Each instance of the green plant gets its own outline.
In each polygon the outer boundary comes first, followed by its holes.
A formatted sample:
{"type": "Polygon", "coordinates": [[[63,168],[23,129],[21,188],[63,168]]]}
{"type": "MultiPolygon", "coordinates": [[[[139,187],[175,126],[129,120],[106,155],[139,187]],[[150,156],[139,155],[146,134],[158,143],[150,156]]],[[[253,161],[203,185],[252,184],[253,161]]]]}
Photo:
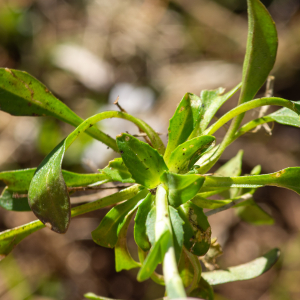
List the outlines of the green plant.
{"type": "MultiPolygon", "coordinates": [[[[139,268],[138,280],[142,281],[151,277],[156,283],[165,285],[168,299],[190,296],[213,300],[212,285],[253,278],[267,271],[278,259],[279,251],[275,249],[248,264],[223,270],[203,272],[198,257],[218,251],[218,243],[211,241],[211,231],[207,216],[234,207],[241,218],[254,224],[272,224],[272,218],[254,203],[253,195],[257,188],[267,185],[288,188],[300,194],[298,179],[300,167],[287,168],[272,174],[260,175],[260,166],[255,167],[249,176],[241,176],[242,151],[212,175],[206,174],[220,158],[225,148],[243,134],[264,123],[272,122],[299,127],[300,104],[276,97],[267,97],[252,100],[266,80],[274,64],[277,50],[277,35],[274,23],[266,9],[259,0],[248,0],[249,29],[246,56],[244,62],[242,83],[224,95],[222,89],[201,92],[201,97],[188,93],[183,98],[169,124],[169,140],[166,148],[157,133],[146,123],[124,112],[106,111],[91,117],[84,121],[62,103],[40,82],[25,72],[0,68],[0,109],[16,116],[52,116],[76,127],[43,161],[37,169],[0,172],[0,178],[6,185],[0,199],[0,205],[7,210],[22,211],[32,210],[39,220],[0,233],[0,259],[5,258],[19,242],[32,233],[46,226],[58,233],[65,233],[69,227],[70,218],[111,205],[115,205],[92,233],[93,240],[99,245],[115,249],[116,270],[139,268]],[[109,162],[107,167],[94,174],[79,174],[61,170],[64,154],[80,134],[85,132],[120,153],[121,157],[109,162]],[[97,189],[101,184],[113,181],[132,184],[118,192],[93,202],[71,208],[69,193],[75,187],[87,187],[97,189]],[[125,132],[114,139],[97,129],[94,124],[106,118],[122,118],[134,123],[147,137],[147,144],[125,132]],[[240,126],[245,112],[265,105],[275,105],[285,107],[273,113],[240,126]],[[126,242],[127,227],[136,211],[134,237],[138,248],[139,262],[133,260],[128,250],[126,242]],[[239,104],[209,127],[210,122],[222,104],[233,96],[240,89],[239,104]],[[222,142],[216,146],[213,134],[231,119],[231,124],[222,142]],[[154,271],[161,262],[163,266],[163,276],[154,271]],[[211,195],[220,195],[225,200],[210,200],[211,195]],[[210,210],[204,214],[203,208],[210,210]]],[[[105,299],[87,293],[89,299],[105,299]]]]}

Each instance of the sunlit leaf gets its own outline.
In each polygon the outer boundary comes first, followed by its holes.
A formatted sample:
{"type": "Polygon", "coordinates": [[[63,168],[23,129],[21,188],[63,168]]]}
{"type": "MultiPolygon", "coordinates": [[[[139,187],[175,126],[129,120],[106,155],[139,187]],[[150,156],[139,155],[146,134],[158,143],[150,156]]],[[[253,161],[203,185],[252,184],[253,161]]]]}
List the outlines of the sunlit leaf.
{"type": "Polygon", "coordinates": [[[232,202],[232,200],[231,199],[225,200],[213,200],[205,198],[200,196],[202,194],[197,194],[191,201],[199,207],[209,209],[215,209],[223,206],[232,202]]]}
{"type": "Polygon", "coordinates": [[[104,247],[112,248],[116,245],[118,238],[119,233],[122,228],[132,212],[136,210],[140,203],[144,200],[148,193],[148,189],[144,189],[132,198],[112,208],[105,216],[102,220],[97,228],[93,232],[92,230],[92,235],[94,242],[104,247]]]}
{"type": "Polygon", "coordinates": [[[278,41],[276,28],[274,22],[264,5],[258,0],[248,0],[248,19],[249,17],[247,48],[244,62],[241,95],[241,103],[246,102],[252,99],[266,80],[275,62],[277,50],[278,41]]]}
{"type": "Polygon", "coordinates": [[[243,202],[235,207],[235,211],[238,216],[244,221],[253,225],[273,225],[274,223],[274,219],[258,205],[256,203],[253,199],[250,199],[244,202],[243,202]]]}
{"type": "MultiPolygon", "coordinates": [[[[84,121],[49,91],[48,88],[35,78],[27,73],[23,71],[0,68],[0,109],[13,115],[18,116],[51,116],[70,124],[76,127],[84,121]]],[[[87,131],[90,135],[106,144],[113,149],[117,151],[117,147],[114,139],[111,138],[95,127],[91,127],[87,131]]]]}
{"type": "Polygon", "coordinates": [[[66,184],[62,175],[61,166],[65,150],[65,143],[63,140],[43,161],[36,171],[36,172],[31,182],[28,194],[29,205],[36,216],[48,227],[52,230],[58,233],[65,233],[68,228],[70,220],[70,200],[66,184]],[[51,160],[47,158],[51,156],[51,160]]]}
{"type": "Polygon", "coordinates": [[[160,177],[165,170],[167,170],[167,167],[162,157],[157,151],[147,144],[128,134],[123,133],[123,134],[117,137],[117,144],[122,156],[123,161],[131,174],[133,179],[144,186],[151,189],[156,187],[160,182],[160,177]]]}
{"type": "Polygon", "coordinates": [[[178,211],[174,208],[170,206],[169,209],[171,225],[172,225],[173,237],[173,243],[175,251],[176,259],[178,263],[179,260],[182,252],[182,248],[184,239],[184,235],[183,226],[184,222],[180,216],[179,217],[178,211]]]}
{"type": "Polygon", "coordinates": [[[131,183],[136,182],[132,179],[131,175],[122,159],[123,158],[115,158],[114,160],[110,161],[107,167],[102,170],[99,171],[101,171],[110,177],[112,181],[117,181],[125,183],[131,183]]]}
{"type": "Polygon", "coordinates": [[[209,284],[214,285],[221,284],[235,281],[252,279],[257,277],[268,271],[277,261],[281,252],[277,249],[274,249],[265,254],[265,255],[245,264],[233,267],[228,268],[225,270],[219,270],[208,272],[201,273],[203,277],[209,284]]]}
{"type": "Polygon", "coordinates": [[[285,125],[287,125],[294,126],[299,128],[300,126],[300,119],[299,115],[295,112],[287,108],[283,108],[279,110],[265,117],[269,117],[271,118],[278,123],[285,125]]]}
{"type": "Polygon", "coordinates": [[[115,246],[115,259],[116,271],[118,272],[122,270],[128,270],[142,266],[141,265],[141,264],[135,261],[130,254],[127,245],[127,237],[126,239],[128,227],[131,220],[131,218],[133,214],[131,214],[127,219],[119,232],[118,240],[115,246]]]}
{"type": "Polygon", "coordinates": [[[204,90],[202,91],[200,96],[202,103],[202,107],[204,108],[204,112],[199,124],[194,130],[192,134],[193,137],[200,135],[205,130],[216,113],[223,104],[229,99],[240,89],[241,85],[242,84],[238,84],[237,86],[227,93],[223,94],[225,90],[224,88],[219,88],[215,90],[204,90]]]}
{"type": "Polygon", "coordinates": [[[137,245],[144,251],[148,251],[151,247],[147,234],[147,227],[146,223],[147,221],[147,217],[152,208],[154,204],[154,197],[150,192],[143,202],[139,205],[135,219],[134,232],[134,238],[137,245]]]}
{"type": "Polygon", "coordinates": [[[210,246],[211,232],[210,224],[208,222],[207,218],[203,212],[203,209],[198,207],[198,206],[189,201],[178,208],[179,214],[185,223],[183,226],[184,232],[184,244],[187,250],[195,255],[200,256],[204,255],[208,250],[210,246]]]}
{"type": "Polygon", "coordinates": [[[203,153],[214,143],[215,139],[213,136],[201,136],[192,139],[181,144],[171,153],[168,163],[168,165],[170,172],[179,173],[184,173],[188,170],[189,166],[194,164],[198,159],[201,155],[203,153]],[[191,164],[192,158],[193,160],[191,164]]]}
{"type": "Polygon", "coordinates": [[[167,164],[171,154],[178,146],[186,141],[192,132],[199,122],[201,117],[203,113],[202,103],[200,98],[193,94],[187,93],[183,98],[179,104],[172,118],[170,119],[168,131],[168,142],[164,158],[167,164]]]}
{"type": "Polygon", "coordinates": [[[161,179],[168,188],[168,199],[171,206],[177,207],[191,199],[195,196],[203,184],[205,177],[200,175],[192,174],[186,174],[182,175],[166,172],[162,175],[161,179]]]}

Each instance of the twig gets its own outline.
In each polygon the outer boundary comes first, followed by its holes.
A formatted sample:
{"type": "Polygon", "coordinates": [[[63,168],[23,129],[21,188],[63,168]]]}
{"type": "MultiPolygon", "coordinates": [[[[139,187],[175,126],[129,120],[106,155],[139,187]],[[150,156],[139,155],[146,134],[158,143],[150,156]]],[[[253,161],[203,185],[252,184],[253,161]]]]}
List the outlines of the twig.
{"type": "Polygon", "coordinates": [[[205,213],[205,214],[207,217],[213,215],[222,211],[224,211],[231,208],[232,207],[242,202],[252,198],[253,197],[252,194],[248,194],[250,193],[242,195],[239,199],[234,200],[230,203],[216,209],[211,210],[205,213]]]}
{"type": "MultiPolygon", "coordinates": [[[[147,134],[143,132],[141,133],[132,135],[135,137],[146,137],[147,135],[147,134]]],[[[155,132],[159,135],[165,135],[163,133],[155,132]]]]}
{"type": "MultiPolygon", "coordinates": [[[[267,82],[266,85],[265,97],[272,97],[273,95],[274,85],[275,77],[273,76],[268,76],[267,82]]],[[[272,135],[272,130],[267,123],[266,123],[256,127],[252,132],[254,133],[258,131],[263,127],[269,135],[272,135]]],[[[262,106],[260,110],[258,118],[259,118],[263,117],[266,113],[270,106],[271,105],[266,105],[268,106],[262,106]]]]}
{"type": "Polygon", "coordinates": [[[114,103],[112,104],[114,104],[119,108],[121,112],[127,113],[127,111],[123,108],[121,106],[118,102],[119,100],[119,96],[118,96],[114,103]]]}
{"type": "Polygon", "coordinates": [[[130,184],[128,185],[118,185],[110,187],[100,187],[100,185],[90,186],[83,187],[85,186],[77,187],[68,187],[68,191],[78,191],[95,190],[99,190],[116,189],[120,189],[127,188],[131,185],[130,184]]]}

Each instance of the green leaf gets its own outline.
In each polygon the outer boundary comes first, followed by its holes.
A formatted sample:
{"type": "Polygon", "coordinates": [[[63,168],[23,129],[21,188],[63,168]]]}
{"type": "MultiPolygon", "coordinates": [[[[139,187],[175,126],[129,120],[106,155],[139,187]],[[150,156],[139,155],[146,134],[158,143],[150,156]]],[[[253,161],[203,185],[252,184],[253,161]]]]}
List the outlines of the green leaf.
{"type": "MultiPolygon", "coordinates": [[[[31,169],[18,170],[10,171],[0,172],[0,179],[7,185],[9,190],[15,192],[21,192],[25,193],[29,190],[30,183],[36,171],[36,167],[31,169]]],[[[67,186],[70,187],[84,186],[97,183],[104,183],[109,181],[109,177],[107,175],[99,173],[100,174],[81,174],[62,170],[62,174],[67,186]]]]}
{"type": "Polygon", "coordinates": [[[167,236],[169,236],[169,232],[164,232],[160,237],[153,245],[150,250],[137,276],[137,280],[139,281],[143,281],[149,278],[155,270],[158,264],[161,263],[161,245],[160,245],[163,239],[167,236]]]}
{"type": "Polygon", "coordinates": [[[200,196],[202,194],[197,194],[191,201],[196,205],[201,208],[211,209],[215,209],[223,206],[232,202],[232,200],[231,199],[227,200],[213,200],[205,198],[200,196]]]}
{"type": "Polygon", "coordinates": [[[21,196],[15,197],[13,192],[11,191],[6,187],[3,191],[0,198],[0,206],[7,210],[16,211],[31,211],[31,209],[28,203],[27,195],[25,196],[21,196]]]}
{"type": "Polygon", "coordinates": [[[126,222],[126,221],[142,202],[146,197],[149,193],[147,189],[144,189],[137,194],[137,195],[130,199],[112,208],[105,216],[102,220],[99,225],[92,233],[92,237],[95,243],[104,247],[112,248],[116,245],[118,238],[119,233],[122,228],[126,222]]]}
{"type": "MultiPolygon", "coordinates": [[[[0,68],[0,109],[13,115],[18,116],[51,116],[74,126],[77,126],[84,121],[69,108],[52,94],[42,83],[32,76],[23,71],[0,68]]],[[[95,138],[101,141],[116,151],[118,150],[114,139],[111,138],[95,127],[87,129],[87,133],[88,133],[95,138]]]]}
{"type": "Polygon", "coordinates": [[[281,187],[286,188],[292,190],[300,195],[300,187],[299,183],[300,171],[300,167],[290,167],[282,170],[271,174],[257,175],[248,176],[232,177],[225,177],[207,176],[203,185],[204,190],[208,188],[210,189],[214,188],[233,187],[258,188],[267,185],[281,187]]]}
{"type": "Polygon", "coordinates": [[[167,170],[167,167],[162,157],[157,151],[147,144],[128,134],[123,133],[123,134],[117,137],[117,144],[122,156],[123,161],[131,174],[133,179],[137,182],[150,189],[155,188],[160,182],[160,177],[165,170],[167,170]]]}
{"type": "Polygon", "coordinates": [[[258,0],[248,0],[248,16],[249,16],[247,48],[244,62],[241,95],[240,94],[241,103],[246,102],[252,99],[266,80],[275,62],[278,44],[277,31],[274,22],[264,5],[258,0]]]}
{"type": "MultiPolygon", "coordinates": [[[[227,177],[236,176],[240,176],[240,175],[242,171],[242,166],[243,150],[240,150],[237,154],[236,156],[231,159],[216,171],[216,175],[221,176],[227,177]]],[[[232,188],[228,190],[220,193],[224,198],[224,199],[228,199],[233,198],[238,194],[239,189],[237,188],[232,188]]]]}
{"type": "Polygon", "coordinates": [[[269,117],[271,118],[278,123],[285,125],[288,125],[300,128],[300,120],[299,115],[295,112],[287,108],[283,108],[279,110],[265,117],[269,117]]]}
{"type": "Polygon", "coordinates": [[[167,186],[168,192],[168,199],[171,206],[177,207],[191,199],[195,196],[203,184],[206,177],[200,175],[192,174],[186,174],[182,175],[166,172],[161,177],[162,182],[167,186]]]}
{"type": "Polygon", "coordinates": [[[95,300],[117,300],[119,299],[115,299],[99,296],[98,296],[93,293],[88,293],[84,295],[85,298],[95,300]]]}
{"type": "Polygon", "coordinates": [[[129,270],[134,268],[141,267],[141,264],[135,261],[130,254],[127,245],[127,239],[126,237],[129,224],[133,215],[133,213],[131,213],[131,214],[127,219],[121,230],[119,232],[118,240],[115,246],[115,257],[116,271],[118,272],[122,270],[129,270]]]}
{"type": "Polygon", "coordinates": [[[147,227],[146,223],[147,221],[147,217],[149,213],[153,207],[154,203],[154,197],[153,195],[149,193],[145,199],[140,205],[137,211],[136,218],[135,216],[134,233],[134,238],[137,245],[144,251],[148,251],[151,247],[147,234],[147,227]]]}
{"type": "Polygon", "coordinates": [[[146,233],[150,242],[152,246],[155,244],[156,236],[155,238],[155,233],[156,215],[156,206],[153,206],[149,212],[147,216],[146,223],[146,233]]]}
{"type": "Polygon", "coordinates": [[[169,207],[170,219],[172,227],[173,237],[173,242],[175,251],[176,259],[178,263],[182,252],[182,248],[184,239],[184,235],[183,226],[184,222],[180,216],[179,217],[178,211],[174,208],[170,206],[169,207]]]}
{"type": "Polygon", "coordinates": [[[61,166],[63,157],[65,150],[65,141],[63,140],[43,161],[36,171],[29,188],[28,197],[29,205],[36,216],[48,227],[52,230],[58,233],[65,233],[68,228],[70,220],[70,200],[66,185],[61,170],[61,166]]]}
{"type": "Polygon", "coordinates": [[[250,224],[255,225],[273,225],[274,223],[274,219],[266,212],[259,206],[256,203],[253,199],[250,199],[235,206],[235,211],[238,216],[244,221],[250,224]]]}
{"type": "Polygon", "coordinates": [[[219,270],[210,272],[206,272],[202,273],[203,278],[210,284],[213,285],[221,284],[235,281],[252,279],[257,277],[268,271],[277,261],[281,252],[277,249],[274,249],[265,254],[265,255],[245,264],[233,267],[228,268],[225,270],[219,270]]]}
{"type": "Polygon", "coordinates": [[[168,133],[169,138],[164,158],[167,164],[171,154],[178,146],[186,141],[192,132],[199,122],[203,113],[202,103],[199,97],[191,93],[187,93],[183,98],[179,104],[173,116],[170,120],[169,124],[168,133]]]}
{"type": "Polygon", "coordinates": [[[178,146],[171,154],[168,163],[168,165],[170,172],[179,173],[185,173],[191,165],[193,165],[199,158],[215,141],[215,137],[211,136],[201,136],[192,139],[178,146]],[[189,162],[192,160],[192,163],[189,162]]]}
{"type": "Polygon", "coordinates": [[[131,183],[136,182],[132,179],[131,175],[122,159],[123,158],[115,158],[114,160],[110,161],[107,167],[102,170],[98,170],[101,171],[110,177],[112,181],[118,181],[124,183],[131,183]]]}
{"type": "Polygon", "coordinates": [[[203,90],[201,93],[200,97],[202,102],[202,106],[204,110],[204,112],[202,118],[200,119],[199,126],[197,126],[191,134],[193,137],[198,136],[205,130],[214,116],[221,106],[237,92],[241,87],[241,83],[234,88],[232,90],[225,94],[223,94],[225,90],[224,88],[219,88],[215,90],[203,90]]]}
{"type": "Polygon", "coordinates": [[[210,225],[204,213],[202,208],[200,208],[191,202],[189,201],[178,208],[179,214],[185,223],[183,226],[184,232],[184,244],[188,251],[195,255],[200,256],[204,255],[208,250],[210,246],[211,232],[210,225]]]}
{"type": "Polygon", "coordinates": [[[202,277],[197,288],[192,291],[188,296],[200,298],[204,300],[214,300],[214,293],[212,288],[208,282],[202,277]]]}

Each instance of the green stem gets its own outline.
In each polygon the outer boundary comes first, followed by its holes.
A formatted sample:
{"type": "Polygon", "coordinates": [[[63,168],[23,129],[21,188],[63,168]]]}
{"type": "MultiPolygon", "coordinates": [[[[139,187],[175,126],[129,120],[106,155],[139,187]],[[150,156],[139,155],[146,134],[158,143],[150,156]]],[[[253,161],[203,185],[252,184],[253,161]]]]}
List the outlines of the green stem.
{"type": "MultiPolygon", "coordinates": [[[[126,113],[115,111],[106,111],[93,116],[87,119],[76,128],[66,139],[65,146],[66,144],[66,150],[70,146],[77,137],[85,131],[96,123],[102,120],[110,118],[118,118],[125,119],[133,123],[138,126],[141,130],[145,132],[149,138],[154,148],[157,149],[160,154],[163,154],[165,150],[165,146],[156,132],[147,124],[143,121],[130,115],[126,113]]],[[[118,149],[116,151],[120,152],[118,149]]]]}

